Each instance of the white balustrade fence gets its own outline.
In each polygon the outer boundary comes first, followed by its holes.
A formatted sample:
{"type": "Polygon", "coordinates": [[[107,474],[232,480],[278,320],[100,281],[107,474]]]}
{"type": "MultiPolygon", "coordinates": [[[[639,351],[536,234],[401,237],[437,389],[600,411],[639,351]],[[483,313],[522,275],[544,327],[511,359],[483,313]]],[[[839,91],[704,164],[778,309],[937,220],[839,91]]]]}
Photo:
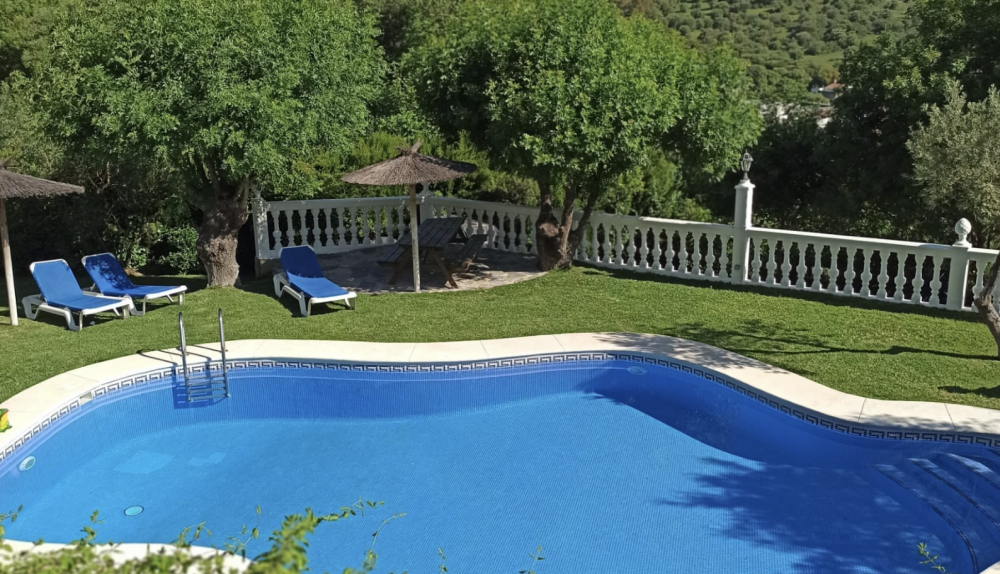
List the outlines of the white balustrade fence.
{"type": "MultiPolygon", "coordinates": [[[[737,216],[731,225],[596,213],[585,225],[576,260],[598,266],[688,278],[833,294],[848,297],[959,310],[972,310],[972,298],[980,293],[997,251],[974,249],[964,240],[970,229],[965,219],[956,224],[957,242],[952,246],[761,228],[751,226],[753,185],[747,180],[737,186],[737,216]]],[[[395,243],[409,228],[410,216],[407,197],[389,197],[328,200],[253,202],[258,261],[276,259],[283,246],[309,244],[321,255],[395,243]]],[[[534,231],[539,208],[421,194],[419,212],[421,219],[459,215],[466,216],[465,233],[486,235],[487,249],[526,254],[535,254],[534,231]]]]}

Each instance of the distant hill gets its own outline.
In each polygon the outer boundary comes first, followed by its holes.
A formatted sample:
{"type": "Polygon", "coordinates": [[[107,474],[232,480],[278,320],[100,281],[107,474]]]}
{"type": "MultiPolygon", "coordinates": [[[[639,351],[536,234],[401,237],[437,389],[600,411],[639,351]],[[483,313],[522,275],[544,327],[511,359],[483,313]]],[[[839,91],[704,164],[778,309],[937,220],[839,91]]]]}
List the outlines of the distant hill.
{"type": "Polygon", "coordinates": [[[770,101],[791,101],[809,97],[808,90],[810,83],[829,83],[837,78],[837,63],[844,49],[865,39],[888,30],[900,31],[908,4],[906,0],[615,0],[625,13],[639,13],[664,22],[698,44],[708,44],[727,39],[742,56],[751,62],[751,72],[757,83],[763,99],[770,101]]]}

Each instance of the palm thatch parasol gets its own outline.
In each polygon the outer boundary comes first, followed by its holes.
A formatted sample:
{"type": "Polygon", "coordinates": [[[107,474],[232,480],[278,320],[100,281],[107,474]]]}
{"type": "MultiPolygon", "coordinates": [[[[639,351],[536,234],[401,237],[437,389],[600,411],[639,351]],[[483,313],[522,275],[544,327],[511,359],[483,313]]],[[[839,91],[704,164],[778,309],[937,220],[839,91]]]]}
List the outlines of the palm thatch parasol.
{"type": "Polygon", "coordinates": [[[420,292],[419,248],[418,243],[418,223],[416,213],[416,184],[438,183],[459,178],[475,171],[477,167],[472,164],[429,156],[417,153],[422,144],[418,141],[410,148],[398,148],[401,153],[395,158],[369,166],[343,176],[342,181],[355,184],[386,186],[404,185],[408,187],[410,199],[412,258],[415,291],[420,292]]]}
{"type": "Polygon", "coordinates": [[[6,200],[16,198],[39,197],[51,197],[84,192],[82,187],[59,183],[12,172],[7,169],[8,162],[4,161],[0,163],[0,244],[2,248],[6,285],[12,326],[18,325],[16,298],[15,294],[6,213],[6,200]]]}

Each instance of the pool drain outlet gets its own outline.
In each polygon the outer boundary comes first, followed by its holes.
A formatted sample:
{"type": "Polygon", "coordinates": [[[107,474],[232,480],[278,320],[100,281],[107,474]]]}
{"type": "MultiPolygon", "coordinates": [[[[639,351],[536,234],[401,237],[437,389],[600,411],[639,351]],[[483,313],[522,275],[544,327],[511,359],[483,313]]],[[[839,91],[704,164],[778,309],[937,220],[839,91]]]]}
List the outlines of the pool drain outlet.
{"type": "Polygon", "coordinates": [[[124,514],[127,516],[137,516],[143,512],[144,508],[138,505],[134,505],[129,507],[125,509],[124,514]]]}
{"type": "Polygon", "coordinates": [[[35,465],[36,461],[35,457],[29,456],[22,461],[18,466],[19,470],[23,472],[31,469],[35,465]]]}
{"type": "Polygon", "coordinates": [[[632,366],[627,369],[630,374],[637,375],[641,375],[646,374],[647,371],[643,368],[636,366],[632,366]]]}

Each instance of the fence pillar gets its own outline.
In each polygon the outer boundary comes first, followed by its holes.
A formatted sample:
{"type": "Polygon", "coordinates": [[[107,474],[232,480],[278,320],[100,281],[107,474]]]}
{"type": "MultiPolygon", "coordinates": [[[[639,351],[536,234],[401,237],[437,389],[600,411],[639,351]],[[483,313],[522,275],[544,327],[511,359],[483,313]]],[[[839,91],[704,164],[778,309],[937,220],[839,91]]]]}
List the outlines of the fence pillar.
{"type": "Polygon", "coordinates": [[[968,286],[969,250],[972,246],[966,239],[972,228],[971,224],[967,219],[963,218],[956,223],[954,230],[958,237],[957,241],[950,247],[950,260],[948,286],[946,302],[946,308],[952,310],[963,310],[966,294],[968,286]]]}
{"type": "Polygon", "coordinates": [[[255,259],[255,276],[259,278],[263,276],[265,272],[265,261],[273,258],[270,247],[270,240],[268,232],[268,225],[267,214],[269,207],[266,201],[262,199],[259,188],[255,190],[255,195],[251,202],[253,222],[254,226],[255,248],[256,252],[255,259]]]}
{"type": "Polygon", "coordinates": [[[734,230],[733,257],[731,279],[732,284],[743,284],[746,279],[750,253],[749,246],[749,232],[752,228],[753,200],[754,186],[747,177],[735,187],[736,193],[734,223],[734,230]]]}

